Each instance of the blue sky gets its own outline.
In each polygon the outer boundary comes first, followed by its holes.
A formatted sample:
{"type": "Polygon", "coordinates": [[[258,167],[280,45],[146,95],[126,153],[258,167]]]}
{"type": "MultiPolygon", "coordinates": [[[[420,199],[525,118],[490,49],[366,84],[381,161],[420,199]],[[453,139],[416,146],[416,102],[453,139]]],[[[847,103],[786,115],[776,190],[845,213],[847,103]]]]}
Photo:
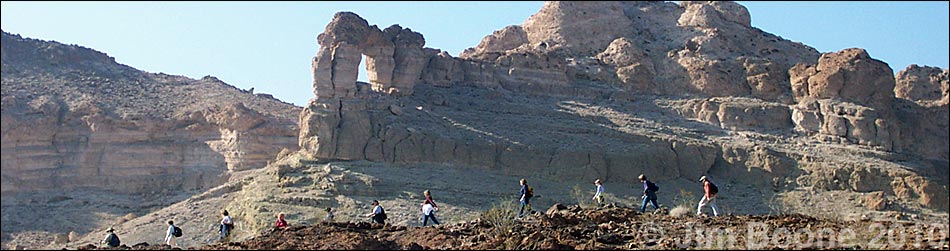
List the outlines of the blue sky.
{"type": "MultiPolygon", "coordinates": [[[[542,6],[542,2],[96,2],[38,2],[2,1],[2,30],[26,37],[80,45],[107,53],[121,63],[149,72],[161,72],[195,78],[211,75],[242,89],[255,88],[255,92],[272,94],[279,99],[302,106],[312,97],[310,63],[318,48],[316,37],[338,11],[352,11],[382,28],[397,24],[424,34],[427,47],[442,49],[457,56],[463,49],[477,45],[481,38],[507,25],[520,24],[542,6]]],[[[947,68],[950,55],[950,22],[948,2],[807,2],[739,1],[750,10],[753,26],[784,38],[814,47],[821,52],[831,52],[853,47],[865,48],[872,57],[888,63],[896,72],[911,64],[934,66],[947,68]]],[[[365,73],[359,77],[365,81],[365,73]]]]}

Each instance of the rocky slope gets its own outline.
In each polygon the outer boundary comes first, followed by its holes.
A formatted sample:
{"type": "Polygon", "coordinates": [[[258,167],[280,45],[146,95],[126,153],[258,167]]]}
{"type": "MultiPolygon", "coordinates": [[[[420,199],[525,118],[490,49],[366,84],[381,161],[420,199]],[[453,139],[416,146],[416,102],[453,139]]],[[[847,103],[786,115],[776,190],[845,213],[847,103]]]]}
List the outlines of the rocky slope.
{"type": "MultiPolygon", "coordinates": [[[[33,230],[58,232],[64,229],[31,222],[34,217],[13,217],[21,213],[27,214],[36,208],[21,203],[44,198],[25,198],[46,193],[65,193],[50,196],[80,200],[86,196],[114,193],[114,197],[132,198],[122,207],[131,208],[125,212],[115,212],[118,216],[155,206],[155,193],[171,197],[197,193],[225,183],[231,172],[264,167],[283,148],[296,149],[296,118],[300,108],[262,94],[253,94],[230,86],[210,76],[197,80],[179,76],[143,72],[117,62],[106,54],[79,46],[26,38],[3,32],[2,39],[2,190],[4,198],[3,236],[5,243],[13,232],[33,230]]],[[[94,218],[80,212],[81,219],[67,219],[72,212],[53,210],[52,221],[79,222],[78,226],[87,225],[94,218]]]]}
{"type": "MultiPolygon", "coordinates": [[[[470,222],[425,227],[384,225],[361,222],[334,223],[324,222],[309,226],[294,226],[284,229],[269,229],[256,237],[245,241],[213,244],[188,249],[213,250],[325,250],[332,249],[355,250],[548,250],[683,249],[870,249],[948,250],[946,228],[939,225],[869,221],[835,221],[821,220],[802,215],[751,216],[729,216],[714,218],[679,217],[660,214],[641,214],[632,209],[614,207],[591,209],[556,204],[544,213],[538,213],[519,220],[498,218],[494,213],[487,213],[470,222]]],[[[122,248],[137,250],[165,250],[169,246],[135,242],[122,248]]],[[[82,250],[98,249],[90,245],[78,248],[82,250]]]]}

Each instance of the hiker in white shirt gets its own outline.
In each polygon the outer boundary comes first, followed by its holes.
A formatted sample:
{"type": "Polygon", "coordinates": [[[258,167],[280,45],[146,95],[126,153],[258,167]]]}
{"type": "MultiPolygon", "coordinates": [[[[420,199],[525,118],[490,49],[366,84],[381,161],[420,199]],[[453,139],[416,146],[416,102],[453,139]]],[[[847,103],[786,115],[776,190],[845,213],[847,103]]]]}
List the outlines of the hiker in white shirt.
{"type": "Polygon", "coordinates": [[[172,247],[174,247],[176,244],[174,233],[175,226],[172,220],[169,220],[167,223],[169,226],[166,232],[166,235],[164,240],[166,244],[172,247]]]}

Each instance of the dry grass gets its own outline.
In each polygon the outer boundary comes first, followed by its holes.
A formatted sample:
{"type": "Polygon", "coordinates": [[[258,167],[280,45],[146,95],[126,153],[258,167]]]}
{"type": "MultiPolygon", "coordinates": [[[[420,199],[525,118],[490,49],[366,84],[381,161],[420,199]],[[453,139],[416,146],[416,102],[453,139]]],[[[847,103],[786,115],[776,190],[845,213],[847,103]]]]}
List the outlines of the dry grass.
{"type": "Polygon", "coordinates": [[[481,214],[480,219],[492,227],[492,233],[497,237],[504,236],[511,232],[516,224],[515,219],[517,212],[516,208],[518,205],[511,200],[502,198],[498,200],[498,202],[494,203],[490,209],[481,214]]]}
{"type": "Polygon", "coordinates": [[[669,213],[671,216],[678,217],[686,216],[690,215],[693,209],[693,204],[695,199],[695,195],[691,192],[681,189],[680,188],[679,194],[674,197],[674,208],[671,209],[669,213]]]}

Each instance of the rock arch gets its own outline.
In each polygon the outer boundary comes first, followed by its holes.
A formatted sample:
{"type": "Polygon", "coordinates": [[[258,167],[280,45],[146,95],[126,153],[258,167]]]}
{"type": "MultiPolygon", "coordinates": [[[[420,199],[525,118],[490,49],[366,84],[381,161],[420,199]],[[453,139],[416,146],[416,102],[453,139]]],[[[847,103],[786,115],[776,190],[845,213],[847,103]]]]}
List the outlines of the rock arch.
{"type": "Polygon", "coordinates": [[[410,95],[415,83],[419,78],[428,61],[423,52],[424,40],[422,35],[394,24],[382,31],[375,25],[370,26],[366,20],[351,12],[338,12],[324,32],[317,37],[320,48],[312,63],[313,91],[317,98],[338,98],[353,97],[356,91],[356,82],[359,72],[358,68],[364,54],[367,59],[366,65],[369,83],[374,91],[397,95],[410,95]]]}

